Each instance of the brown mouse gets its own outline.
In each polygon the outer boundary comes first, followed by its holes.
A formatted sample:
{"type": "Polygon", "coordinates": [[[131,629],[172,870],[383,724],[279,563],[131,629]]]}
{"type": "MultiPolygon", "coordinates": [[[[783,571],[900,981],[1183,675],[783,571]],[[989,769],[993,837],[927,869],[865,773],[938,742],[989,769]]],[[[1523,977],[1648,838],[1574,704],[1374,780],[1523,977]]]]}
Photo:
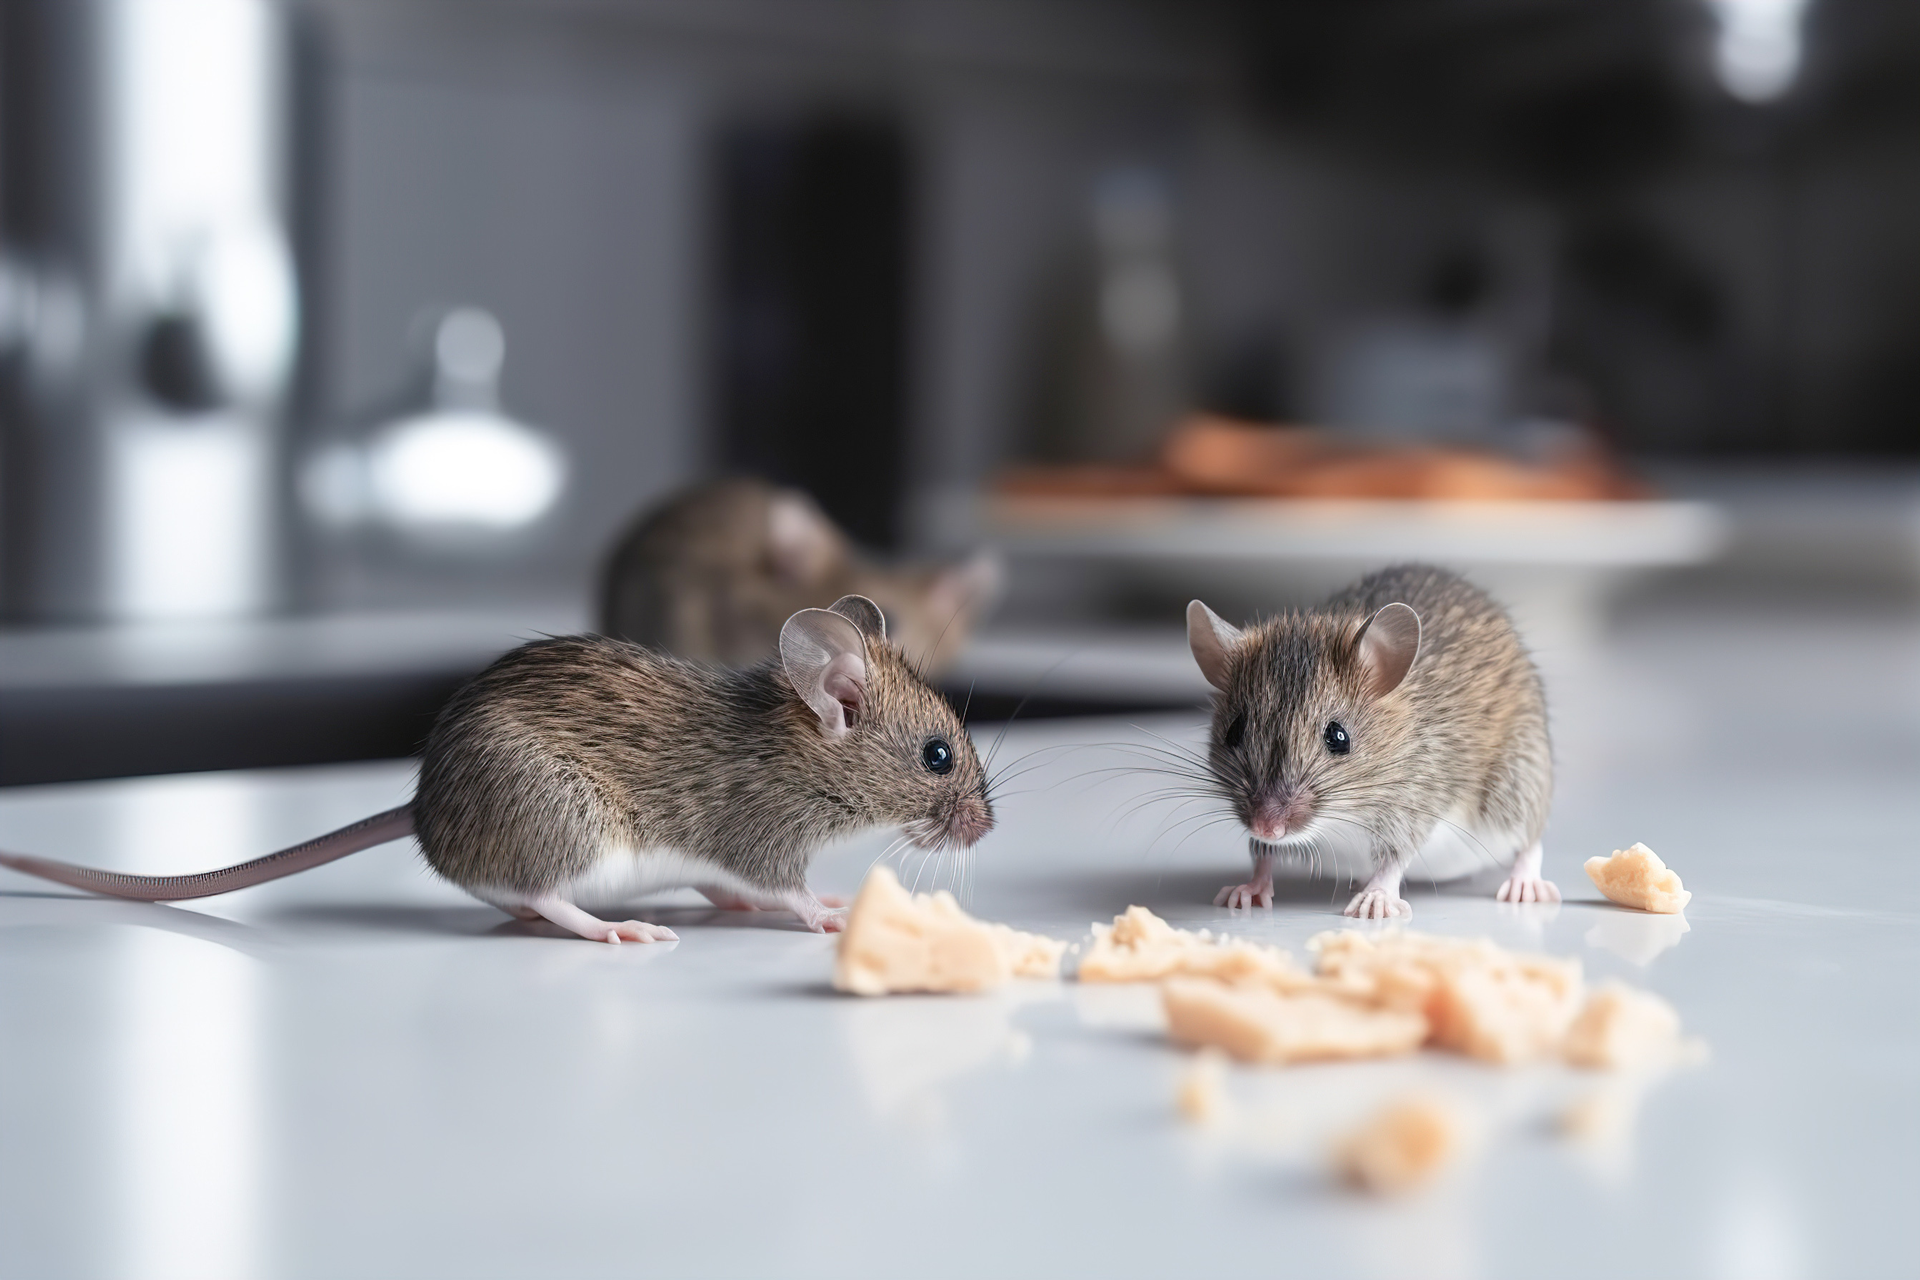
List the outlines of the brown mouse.
{"type": "Polygon", "coordinates": [[[1319,606],[1236,629],[1195,599],[1188,607],[1189,647],[1216,694],[1207,761],[1208,781],[1249,829],[1254,873],[1248,882],[1221,890],[1217,906],[1271,905],[1275,859],[1317,852],[1328,844],[1364,844],[1372,874],[1344,912],[1362,919],[1412,915],[1400,893],[1402,878],[1415,856],[1436,880],[1466,874],[1496,861],[1510,870],[1497,895],[1503,902],[1559,901],[1558,888],[1541,877],[1542,837],[1552,793],[1552,763],[1542,682],[1508,615],[1482,591],[1448,570],[1404,564],[1371,574],[1319,606]]]}
{"type": "Polygon", "coordinates": [[[884,565],[866,558],[804,492],[749,478],[731,478],[691,487],[642,513],[620,537],[601,574],[601,632],[699,661],[744,667],[774,652],[783,621],[794,611],[851,594],[866,595],[882,608],[894,645],[928,671],[938,671],[957,654],[998,593],[1000,574],[993,557],[982,555],[962,563],[936,566],[884,565]]]}
{"type": "Polygon", "coordinates": [[[677,886],[694,886],[721,907],[792,910],[815,931],[837,930],[842,918],[808,889],[805,876],[812,854],[828,840],[878,826],[900,825],[921,848],[969,847],[994,826],[985,776],[967,732],[948,703],[925,683],[887,638],[879,608],[864,597],[848,596],[831,608],[796,611],[781,630],[779,657],[745,670],[716,670],[596,635],[539,640],[510,651],[463,688],[442,711],[427,742],[414,802],[249,864],[194,876],[129,876],[30,857],[0,854],[0,865],[99,893],[157,901],[207,896],[274,879],[413,832],[433,869],[469,893],[525,919],[543,917],[586,938],[611,942],[673,939],[671,930],[633,920],[608,923],[586,909],[677,886]]]}

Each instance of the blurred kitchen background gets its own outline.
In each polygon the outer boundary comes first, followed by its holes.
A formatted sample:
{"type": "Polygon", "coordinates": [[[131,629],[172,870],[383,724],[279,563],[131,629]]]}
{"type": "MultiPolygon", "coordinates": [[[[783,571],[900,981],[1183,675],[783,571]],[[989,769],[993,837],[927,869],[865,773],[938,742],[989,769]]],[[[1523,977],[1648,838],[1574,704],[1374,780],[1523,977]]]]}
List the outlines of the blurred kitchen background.
{"type": "Polygon", "coordinates": [[[1195,705],[1205,694],[1185,652],[1180,607],[1197,593],[1232,618],[1306,601],[1359,569],[1414,556],[1464,567],[1507,598],[1550,666],[1650,617],[1836,610],[1906,618],[1920,592],[1920,10],[1894,0],[370,0],[6,0],[0,36],[0,784],[409,755],[456,684],[518,639],[600,626],[606,563],[640,513],[696,483],[746,474],[797,488],[873,563],[985,567],[979,610],[941,677],[977,718],[1195,705]]]}

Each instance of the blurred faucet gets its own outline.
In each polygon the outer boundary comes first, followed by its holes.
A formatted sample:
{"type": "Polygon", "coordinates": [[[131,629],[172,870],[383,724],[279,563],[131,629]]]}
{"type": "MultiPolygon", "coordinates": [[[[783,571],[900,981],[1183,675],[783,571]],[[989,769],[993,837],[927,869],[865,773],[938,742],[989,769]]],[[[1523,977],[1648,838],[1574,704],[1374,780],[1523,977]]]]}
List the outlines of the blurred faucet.
{"type": "Polygon", "coordinates": [[[283,12],[267,0],[16,0],[4,10],[3,109],[11,127],[0,166],[7,194],[0,266],[0,526],[5,532],[0,598],[9,617],[30,620],[103,620],[255,613],[275,605],[280,585],[280,416],[297,346],[297,291],[286,226],[287,46],[283,12]]]}

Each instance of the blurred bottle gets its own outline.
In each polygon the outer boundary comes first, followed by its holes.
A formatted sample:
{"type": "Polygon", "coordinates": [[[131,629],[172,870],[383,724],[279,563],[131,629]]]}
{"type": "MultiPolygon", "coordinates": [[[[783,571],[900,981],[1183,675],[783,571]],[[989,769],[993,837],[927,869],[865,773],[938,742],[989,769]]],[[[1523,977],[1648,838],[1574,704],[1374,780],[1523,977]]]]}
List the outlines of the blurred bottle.
{"type": "Polygon", "coordinates": [[[93,620],[245,614],[279,601],[281,414],[297,345],[297,296],[286,223],[288,37],[280,7],[265,0],[18,0],[4,8],[5,224],[6,266],[0,277],[0,339],[7,350],[1,430],[5,561],[0,593],[11,618],[93,620]]]}
{"type": "Polygon", "coordinates": [[[1096,184],[1089,209],[1093,244],[1092,269],[1072,310],[1065,366],[1044,374],[1060,384],[1043,430],[1043,451],[1065,460],[1120,461],[1147,458],[1189,405],[1185,299],[1175,259],[1175,225],[1168,185],[1158,173],[1141,167],[1112,170],[1096,184]]]}

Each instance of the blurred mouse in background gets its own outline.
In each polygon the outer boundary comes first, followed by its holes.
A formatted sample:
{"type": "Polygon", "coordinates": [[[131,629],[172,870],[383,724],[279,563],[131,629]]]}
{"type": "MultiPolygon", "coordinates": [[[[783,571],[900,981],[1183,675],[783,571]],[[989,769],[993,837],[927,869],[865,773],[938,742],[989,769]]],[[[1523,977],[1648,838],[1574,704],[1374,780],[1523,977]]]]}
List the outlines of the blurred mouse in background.
{"type": "Polygon", "coordinates": [[[886,616],[887,631],[903,653],[933,673],[951,662],[999,595],[999,562],[988,552],[949,565],[882,565],[867,560],[806,493],[750,478],[729,478],[684,489],[643,512],[619,537],[602,573],[600,629],[606,635],[661,648],[684,658],[733,666],[751,665],[774,653],[784,621],[799,608],[823,607],[846,594],[864,595],[879,604],[886,616]]]}

